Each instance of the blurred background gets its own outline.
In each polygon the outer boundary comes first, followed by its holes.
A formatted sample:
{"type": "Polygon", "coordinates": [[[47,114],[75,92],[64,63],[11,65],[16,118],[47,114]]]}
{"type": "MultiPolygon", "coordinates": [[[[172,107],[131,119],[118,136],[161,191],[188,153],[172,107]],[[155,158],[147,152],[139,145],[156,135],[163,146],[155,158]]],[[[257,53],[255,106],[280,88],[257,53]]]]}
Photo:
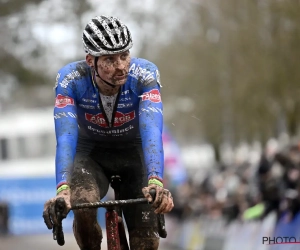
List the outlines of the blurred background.
{"type": "MultiPolygon", "coordinates": [[[[78,249],[71,233],[72,213],[64,222],[67,240],[65,247],[60,247],[53,241],[51,232],[47,230],[42,218],[43,202],[55,195],[54,161],[55,143],[53,112],[55,79],[58,70],[68,62],[85,59],[81,41],[82,30],[90,19],[97,15],[112,15],[118,17],[129,26],[133,36],[134,46],[131,52],[132,56],[143,57],[155,63],[160,68],[165,122],[164,136],[165,162],[165,184],[174,194],[175,207],[171,214],[166,217],[168,237],[162,241],[160,249],[207,250],[264,249],[276,248],[262,243],[262,237],[285,236],[300,238],[299,198],[300,154],[299,146],[300,96],[300,2],[295,0],[146,0],[142,1],[126,0],[84,0],[80,1],[36,0],[10,0],[0,2],[0,223],[0,249],[46,249],[78,249]]],[[[276,249],[291,249],[296,246],[277,245],[276,249]]],[[[103,212],[99,212],[99,221],[103,225],[103,212]]]]}

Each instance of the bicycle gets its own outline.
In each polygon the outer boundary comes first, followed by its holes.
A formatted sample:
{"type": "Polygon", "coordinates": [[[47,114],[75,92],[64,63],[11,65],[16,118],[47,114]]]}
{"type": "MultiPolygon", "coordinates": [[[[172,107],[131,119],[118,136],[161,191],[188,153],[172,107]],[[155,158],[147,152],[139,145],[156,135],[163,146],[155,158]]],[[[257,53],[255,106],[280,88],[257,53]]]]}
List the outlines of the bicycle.
{"type": "MultiPolygon", "coordinates": [[[[111,177],[111,181],[110,184],[114,191],[115,200],[103,201],[91,203],[83,203],[74,205],[71,209],[72,210],[87,208],[98,208],[102,207],[106,208],[105,218],[107,241],[107,249],[110,250],[122,250],[120,249],[129,250],[130,249],[128,243],[126,235],[125,228],[122,217],[122,206],[138,204],[145,204],[149,203],[146,198],[142,198],[123,200],[119,200],[120,184],[121,180],[120,176],[116,175],[111,177]]],[[[65,203],[63,198],[57,198],[55,206],[55,211],[57,216],[58,224],[53,227],[53,239],[57,241],[58,245],[63,246],[65,243],[63,229],[62,224],[62,220],[66,217],[62,215],[65,208],[65,203]]],[[[160,237],[165,238],[168,236],[166,231],[164,217],[162,214],[158,214],[158,232],[160,237]]],[[[149,191],[154,201],[156,194],[154,189],[149,191]]]]}

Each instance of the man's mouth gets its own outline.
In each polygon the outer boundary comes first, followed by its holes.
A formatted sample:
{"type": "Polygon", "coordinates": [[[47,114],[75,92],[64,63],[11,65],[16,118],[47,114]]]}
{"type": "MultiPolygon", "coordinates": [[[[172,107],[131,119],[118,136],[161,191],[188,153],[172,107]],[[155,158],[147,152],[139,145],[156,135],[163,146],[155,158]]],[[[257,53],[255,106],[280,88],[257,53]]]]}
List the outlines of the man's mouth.
{"type": "Polygon", "coordinates": [[[119,75],[115,75],[114,78],[116,80],[122,80],[127,78],[128,74],[117,74],[119,75]]]}

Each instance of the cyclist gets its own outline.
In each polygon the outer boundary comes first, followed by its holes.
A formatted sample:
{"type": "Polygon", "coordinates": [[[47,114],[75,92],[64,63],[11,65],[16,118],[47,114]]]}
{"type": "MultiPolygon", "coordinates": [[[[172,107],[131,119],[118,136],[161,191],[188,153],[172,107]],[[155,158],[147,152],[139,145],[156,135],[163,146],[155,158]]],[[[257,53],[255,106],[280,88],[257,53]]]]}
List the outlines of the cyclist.
{"type": "MultiPolygon", "coordinates": [[[[109,178],[113,175],[120,175],[122,180],[120,199],[131,199],[145,196],[151,203],[152,199],[149,190],[155,187],[157,195],[153,205],[143,204],[128,208],[124,208],[124,215],[129,234],[130,249],[158,249],[159,241],[157,222],[157,214],[163,214],[171,211],[174,205],[171,193],[163,187],[163,164],[164,160],[162,139],[163,110],[160,92],[160,77],[158,68],[152,62],[139,58],[131,58],[129,51],[133,45],[130,30],[117,17],[97,16],[89,21],[84,30],[82,38],[84,49],[87,54],[85,60],[70,63],[59,70],[56,80],[55,90],[56,98],[54,111],[55,129],[57,142],[56,157],[56,170],[57,196],[45,202],[43,216],[49,230],[58,222],[54,210],[55,200],[59,197],[63,197],[67,205],[66,216],[73,204],[98,201],[106,195],[109,187],[109,178]]],[[[97,209],[74,210],[73,232],[76,240],[81,250],[101,250],[102,232],[97,220],[97,209]]]]}

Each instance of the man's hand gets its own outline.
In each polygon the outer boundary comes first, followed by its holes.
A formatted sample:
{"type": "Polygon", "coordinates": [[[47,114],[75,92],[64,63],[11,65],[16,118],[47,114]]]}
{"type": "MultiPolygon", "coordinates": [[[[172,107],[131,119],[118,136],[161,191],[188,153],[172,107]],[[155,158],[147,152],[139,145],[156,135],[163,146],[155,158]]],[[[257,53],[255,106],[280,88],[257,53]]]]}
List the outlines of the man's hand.
{"type": "Polygon", "coordinates": [[[154,213],[162,213],[162,214],[170,212],[173,209],[174,205],[172,196],[169,190],[165,189],[164,188],[154,184],[150,184],[148,187],[144,187],[142,190],[143,194],[144,194],[145,198],[147,198],[149,202],[153,202],[153,206],[155,209],[154,213]],[[152,200],[152,196],[151,198],[150,191],[151,189],[155,189],[156,191],[156,196],[154,202],[152,200]]]}
{"type": "Polygon", "coordinates": [[[57,217],[55,211],[55,205],[56,199],[60,197],[64,198],[65,204],[65,210],[63,214],[63,217],[66,217],[69,212],[71,208],[70,197],[70,190],[68,189],[66,189],[57,194],[57,196],[49,200],[44,204],[44,208],[43,215],[44,221],[49,230],[53,228],[53,225],[57,225],[58,224],[57,217]]]}

